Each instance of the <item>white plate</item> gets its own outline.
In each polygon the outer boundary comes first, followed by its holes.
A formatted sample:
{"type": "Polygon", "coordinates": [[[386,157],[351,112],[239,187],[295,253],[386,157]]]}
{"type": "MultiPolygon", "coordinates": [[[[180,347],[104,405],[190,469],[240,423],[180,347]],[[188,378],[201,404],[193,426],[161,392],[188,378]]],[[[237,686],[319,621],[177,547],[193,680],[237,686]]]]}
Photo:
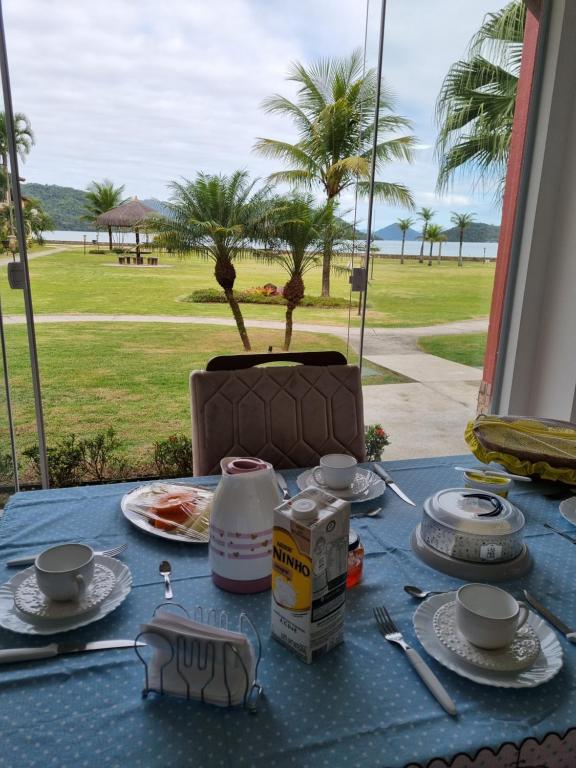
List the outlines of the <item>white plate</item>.
{"type": "Polygon", "coordinates": [[[576,495],[561,502],[559,507],[561,515],[569,522],[574,525],[576,525],[576,495]]]}
{"type": "Polygon", "coordinates": [[[296,481],[300,491],[311,486],[324,491],[338,498],[349,501],[352,503],[368,501],[382,495],[386,488],[386,484],[380,477],[370,470],[359,467],[356,472],[356,476],[352,486],[348,489],[332,489],[325,485],[321,485],[315,480],[313,475],[314,469],[306,470],[297,477],[296,481]]]}
{"type": "Polygon", "coordinates": [[[540,652],[532,666],[517,672],[505,672],[482,669],[467,662],[442,645],[433,630],[433,618],[439,608],[455,599],[456,592],[450,592],[428,598],[418,607],[413,618],[416,635],[427,652],[440,663],[452,671],[479,684],[505,688],[532,688],[547,682],[555,676],[563,665],[563,651],[555,633],[549,625],[535,613],[531,612],[526,623],[534,630],[540,642],[540,652]]]}
{"type": "Polygon", "coordinates": [[[14,603],[14,591],[27,576],[26,571],[18,573],[9,581],[0,587],[0,626],[17,633],[33,635],[48,635],[67,632],[99,620],[110,613],[122,603],[131,591],[132,578],[129,568],[122,562],[114,558],[96,555],[95,562],[106,566],[115,574],[117,584],[107,598],[98,606],[94,610],[84,614],[66,619],[33,621],[28,617],[17,610],[14,603]]]}
{"type": "Polygon", "coordinates": [[[78,600],[56,601],[51,600],[42,593],[38,584],[34,565],[19,574],[19,584],[14,589],[14,601],[18,610],[32,621],[45,620],[49,621],[70,619],[93,610],[107,598],[116,586],[116,577],[112,570],[100,562],[95,562],[94,577],[82,596],[78,600]]]}
{"type": "MultiPolygon", "coordinates": [[[[172,533],[155,527],[145,518],[135,510],[135,506],[150,493],[150,488],[159,485],[158,481],[138,487],[124,495],[121,500],[121,509],[124,516],[128,521],[136,527],[145,532],[158,537],[170,540],[195,544],[205,544],[209,542],[209,528],[207,528],[205,534],[200,538],[193,538],[177,532],[172,533]]],[[[183,483],[162,483],[167,489],[172,488],[180,489],[194,487],[183,483]]],[[[211,492],[210,488],[205,490],[211,492]]]]}

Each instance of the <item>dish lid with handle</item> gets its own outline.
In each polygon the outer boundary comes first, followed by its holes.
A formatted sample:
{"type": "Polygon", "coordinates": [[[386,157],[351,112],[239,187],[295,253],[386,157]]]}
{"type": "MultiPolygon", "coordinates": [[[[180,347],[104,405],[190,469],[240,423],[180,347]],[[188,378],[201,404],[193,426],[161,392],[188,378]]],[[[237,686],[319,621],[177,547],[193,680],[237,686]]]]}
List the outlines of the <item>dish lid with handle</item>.
{"type": "Polygon", "coordinates": [[[464,533],[487,535],[501,535],[517,533],[523,529],[525,524],[524,516],[521,511],[507,500],[494,493],[471,489],[453,488],[443,490],[428,498],[424,503],[424,511],[431,519],[448,528],[464,533]]]}

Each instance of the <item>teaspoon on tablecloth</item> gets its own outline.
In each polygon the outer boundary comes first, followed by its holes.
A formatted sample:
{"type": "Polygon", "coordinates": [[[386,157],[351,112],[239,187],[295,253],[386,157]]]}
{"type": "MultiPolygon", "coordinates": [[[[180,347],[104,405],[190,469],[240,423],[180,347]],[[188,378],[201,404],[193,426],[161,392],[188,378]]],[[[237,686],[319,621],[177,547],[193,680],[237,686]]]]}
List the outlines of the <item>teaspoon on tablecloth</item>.
{"type": "Polygon", "coordinates": [[[377,517],[381,511],[383,507],[380,507],[364,512],[358,512],[354,513],[354,512],[350,514],[350,519],[354,518],[369,517],[377,517]]]}
{"type": "Polygon", "coordinates": [[[160,563],[159,570],[160,574],[164,577],[165,589],[165,599],[173,599],[173,593],[170,579],[171,571],[171,564],[167,561],[163,561],[160,563]]]}
{"type": "Polygon", "coordinates": [[[406,593],[415,598],[420,599],[425,599],[430,596],[441,594],[444,592],[438,591],[425,591],[415,586],[411,585],[405,585],[403,588],[406,593]]]}

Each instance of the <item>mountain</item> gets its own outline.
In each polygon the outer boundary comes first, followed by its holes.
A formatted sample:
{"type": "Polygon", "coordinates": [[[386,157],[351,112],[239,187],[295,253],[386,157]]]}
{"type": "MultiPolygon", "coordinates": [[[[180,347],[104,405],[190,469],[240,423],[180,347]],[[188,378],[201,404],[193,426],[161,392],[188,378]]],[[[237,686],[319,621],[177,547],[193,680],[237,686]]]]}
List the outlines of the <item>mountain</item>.
{"type": "Polygon", "coordinates": [[[77,189],[55,185],[46,185],[34,183],[27,183],[22,185],[22,194],[28,197],[35,198],[41,202],[45,211],[53,220],[55,230],[85,230],[88,226],[87,222],[83,220],[85,199],[85,192],[77,189]]]}
{"type": "MultiPolygon", "coordinates": [[[[464,242],[499,242],[500,227],[498,226],[480,222],[474,222],[467,227],[464,232],[464,242]]],[[[460,237],[460,232],[457,227],[453,227],[443,232],[448,242],[458,242],[460,237]]]]}
{"type": "MultiPolygon", "coordinates": [[[[375,239],[386,240],[395,240],[402,241],[402,232],[398,224],[393,223],[374,232],[375,239]]],[[[420,234],[419,232],[411,228],[409,228],[406,233],[406,241],[413,241],[418,239],[420,234]]]]}

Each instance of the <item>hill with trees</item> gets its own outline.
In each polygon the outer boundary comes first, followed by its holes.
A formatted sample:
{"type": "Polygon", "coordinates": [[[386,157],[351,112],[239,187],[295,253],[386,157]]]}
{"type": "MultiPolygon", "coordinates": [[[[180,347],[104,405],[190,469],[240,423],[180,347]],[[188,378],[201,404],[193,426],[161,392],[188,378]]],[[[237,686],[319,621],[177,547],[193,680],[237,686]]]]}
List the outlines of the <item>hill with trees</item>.
{"type": "MultiPolygon", "coordinates": [[[[500,227],[498,226],[480,222],[473,222],[466,227],[464,234],[464,242],[499,242],[500,227]]],[[[460,231],[458,227],[452,227],[452,228],[444,230],[443,234],[445,235],[448,242],[458,242],[460,237],[460,231]]]]}
{"type": "Polygon", "coordinates": [[[48,185],[33,183],[22,184],[22,194],[40,201],[44,210],[53,221],[55,230],[72,230],[79,231],[87,229],[87,222],[81,218],[85,213],[85,207],[86,193],[82,190],[56,185],[48,185]]]}
{"type": "MultiPolygon", "coordinates": [[[[374,238],[381,240],[396,240],[401,241],[403,236],[402,232],[397,223],[393,223],[374,232],[374,238]]],[[[421,233],[411,228],[406,231],[406,241],[414,241],[418,239],[421,233]]]]}

